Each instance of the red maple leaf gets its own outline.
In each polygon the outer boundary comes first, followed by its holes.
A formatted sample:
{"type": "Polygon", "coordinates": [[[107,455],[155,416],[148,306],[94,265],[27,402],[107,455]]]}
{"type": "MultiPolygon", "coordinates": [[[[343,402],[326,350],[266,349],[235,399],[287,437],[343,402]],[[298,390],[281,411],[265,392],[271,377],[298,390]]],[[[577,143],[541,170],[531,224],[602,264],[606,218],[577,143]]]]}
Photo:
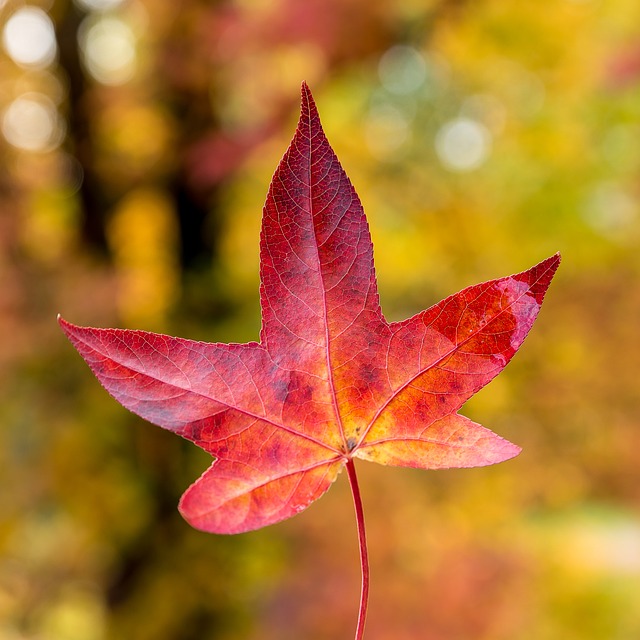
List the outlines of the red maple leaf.
{"type": "MultiPolygon", "coordinates": [[[[215,457],[213,464],[183,495],[179,508],[185,519],[197,529],[218,533],[239,533],[272,524],[302,511],[327,490],[345,464],[354,490],[362,546],[364,531],[353,458],[427,469],[482,466],[506,460],[518,454],[521,449],[458,413],[462,405],[506,366],[530,330],[560,259],[558,254],[521,273],[469,287],[402,322],[388,323],[380,310],[369,230],[360,201],[325,137],[310,90],[303,84],[301,114],[296,133],[273,177],[264,209],[260,245],[262,326],[259,343],[235,344],[206,343],[140,331],[78,327],[60,319],[61,327],[109,393],[121,404],[147,420],[191,440],[215,457]]],[[[366,572],[366,548],[361,548],[363,568],[366,572]]],[[[361,606],[360,633],[365,618],[361,606]]]]}

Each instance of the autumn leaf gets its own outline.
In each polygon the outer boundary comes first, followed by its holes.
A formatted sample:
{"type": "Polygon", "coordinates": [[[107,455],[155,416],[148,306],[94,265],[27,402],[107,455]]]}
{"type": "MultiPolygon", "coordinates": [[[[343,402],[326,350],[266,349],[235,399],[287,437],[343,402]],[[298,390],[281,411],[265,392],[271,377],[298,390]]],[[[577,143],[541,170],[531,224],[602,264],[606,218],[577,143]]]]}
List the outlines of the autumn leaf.
{"type": "Polygon", "coordinates": [[[262,327],[259,343],[235,344],[206,343],[141,331],[79,327],[59,319],[63,330],[106,389],[119,403],[147,420],[191,440],[214,457],[213,465],[184,493],[178,509],[191,525],[204,531],[230,534],[252,530],[283,520],[305,509],[328,489],[342,468],[356,457],[384,464],[432,469],[489,465],[514,457],[521,449],[458,413],[462,405],[505,367],[522,343],[533,324],[560,259],[558,254],[522,273],[472,286],[401,322],[387,323],[380,309],[369,229],[360,201],[325,136],[309,88],[303,84],[301,115],[295,135],[273,177],[264,209],[260,245],[262,327]]]}

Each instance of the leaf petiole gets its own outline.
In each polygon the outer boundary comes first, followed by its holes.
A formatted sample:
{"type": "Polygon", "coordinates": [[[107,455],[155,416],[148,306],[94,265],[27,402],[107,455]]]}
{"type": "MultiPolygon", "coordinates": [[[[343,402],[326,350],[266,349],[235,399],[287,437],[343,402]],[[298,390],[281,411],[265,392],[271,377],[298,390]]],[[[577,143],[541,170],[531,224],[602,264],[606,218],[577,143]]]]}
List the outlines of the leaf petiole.
{"type": "Polygon", "coordinates": [[[370,576],[363,507],[353,458],[349,458],[346,464],[356,515],[360,554],[362,579],[358,621],[355,638],[355,640],[362,640],[364,636],[364,628],[366,619],[368,603],[370,576]]]}

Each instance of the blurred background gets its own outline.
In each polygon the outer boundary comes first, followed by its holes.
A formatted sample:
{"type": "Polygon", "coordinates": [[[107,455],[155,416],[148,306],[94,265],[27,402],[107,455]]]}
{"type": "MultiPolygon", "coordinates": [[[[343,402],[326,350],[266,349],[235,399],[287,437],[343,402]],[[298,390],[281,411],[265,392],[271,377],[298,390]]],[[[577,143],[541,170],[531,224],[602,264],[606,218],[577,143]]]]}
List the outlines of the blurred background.
{"type": "Polygon", "coordinates": [[[389,320],[403,319],[467,285],[522,270],[559,250],[564,260],[533,331],[508,369],[466,406],[464,413],[525,448],[520,457],[496,467],[432,473],[359,464],[373,566],[368,640],[632,640],[640,637],[640,400],[638,385],[640,294],[640,6],[637,0],[477,0],[244,0],[209,2],[201,0],[0,0],[0,636],[5,640],[331,640],[354,637],[360,580],[354,515],[346,476],[303,515],[258,532],[231,537],[207,535],[190,529],[176,511],[180,494],[210,463],[198,448],[134,417],[108,397],[57,328],[56,313],[80,324],[137,328],[214,341],[253,341],[259,332],[258,239],[261,210],[271,176],[294,131],[302,79],[313,89],[327,134],[360,195],[371,224],[383,309],[389,320]]]}

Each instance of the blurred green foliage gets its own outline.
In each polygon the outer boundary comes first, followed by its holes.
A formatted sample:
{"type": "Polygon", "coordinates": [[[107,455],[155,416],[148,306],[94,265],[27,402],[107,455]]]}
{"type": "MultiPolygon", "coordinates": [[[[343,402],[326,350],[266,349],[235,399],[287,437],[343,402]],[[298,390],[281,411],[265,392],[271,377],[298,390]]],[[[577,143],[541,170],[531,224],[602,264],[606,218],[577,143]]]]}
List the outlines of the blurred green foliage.
{"type": "Polygon", "coordinates": [[[468,404],[466,414],[524,447],[521,457],[494,468],[428,473],[360,465],[372,560],[372,589],[368,639],[631,640],[640,637],[637,597],[640,574],[640,396],[638,388],[640,293],[640,4],[635,0],[467,1],[296,0],[165,3],[159,0],[41,1],[35,28],[12,22],[22,2],[0,2],[0,275],[0,486],[0,637],[9,640],[276,640],[349,638],[356,622],[359,574],[354,518],[345,479],[302,516],[262,531],[228,538],[191,531],[175,510],[180,494],[209,463],[201,451],[127,413],[107,396],[56,328],[56,312],[77,323],[158,330],[213,341],[255,340],[258,330],[258,238],[261,209],[271,174],[293,133],[300,80],[311,83],[330,140],[362,198],[372,229],[383,309],[390,319],[401,319],[469,284],[519,271],[560,249],[564,261],[534,330],[508,370],[468,404]]]}

